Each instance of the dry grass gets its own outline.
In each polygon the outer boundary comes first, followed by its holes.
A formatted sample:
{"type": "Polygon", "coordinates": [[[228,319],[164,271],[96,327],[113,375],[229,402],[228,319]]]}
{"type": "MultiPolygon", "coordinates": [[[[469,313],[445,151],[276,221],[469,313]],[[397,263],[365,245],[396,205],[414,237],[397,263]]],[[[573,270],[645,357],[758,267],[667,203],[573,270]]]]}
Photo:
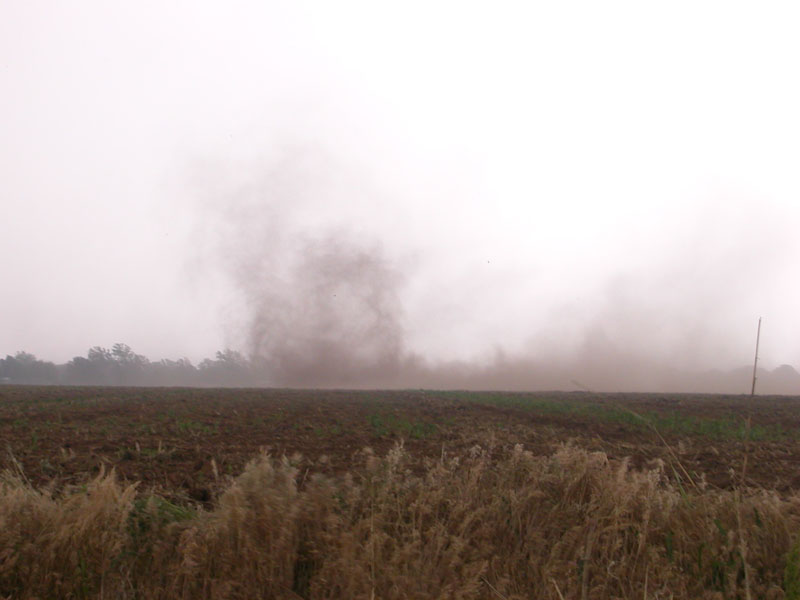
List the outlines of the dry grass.
{"type": "Polygon", "coordinates": [[[566,446],[550,457],[537,457],[517,447],[508,459],[493,460],[478,446],[464,456],[428,462],[423,470],[410,470],[411,459],[400,446],[381,458],[366,452],[352,472],[335,479],[306,475],[299,461],[262,456],[251,462],[208,512],[182,507],[118,484],[113,473],[103,474],[86,487],[54,495],[31,488],[21,477],[7,474],[0,485],[0,598],[358,598],[547,599],[620,598],[784,598],[784,574],[797,573],[797,549],[790,555],[800,520],[800,501],[761,490],[727,492],[699,487],[685,490],[670,482],[663,467],[641,473],[630,470],[625,462],[613,464],[604,455],[566,446]]]}

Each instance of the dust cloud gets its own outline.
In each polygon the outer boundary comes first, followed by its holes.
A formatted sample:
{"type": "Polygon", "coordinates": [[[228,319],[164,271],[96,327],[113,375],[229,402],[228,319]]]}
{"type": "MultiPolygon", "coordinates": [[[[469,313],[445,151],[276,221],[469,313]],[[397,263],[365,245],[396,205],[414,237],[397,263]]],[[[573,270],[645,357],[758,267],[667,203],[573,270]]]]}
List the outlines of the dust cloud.
{"type": "Polygon", "coordinates": [[[228,311],[228,344],[244,349],[260,380],[271,385],[299,387],[352,386],[364,387],[387,385],[398,381],[406,355],[399,291],[404,277],[385,255],[381,243],[343,224],[331,225],[330,211],[321,219],[323,202],[353,200],[359,194],[348,191],[349,181],[337,179],[337,173],[324,153],[290,147],[250,182],[231,191],[222,183],[201,177],[198,186],[207,192],[203,207],[209,217],[197,239],[212,242],[199,245],[207,251],[194,267],[197,271],[213,263],[233,285],[237,297],[228,311]]]}
{"type": "MultiPolygon", "coordinates": [[[[276,387],[417,388],[745,393],[749,391],[755,323],[764,300],[753,282],[781,274],[784,237],[778,218],[703,213],[665,248],[656,249],[660,258],[611,273],[582,303],[550,306],[539,323],[508,323],[510,329],[531,328],[524,349],[511,351],[490,339],[496,350],[470,361],[420,355],[408,344],[408,319],[403,302],[404,285],[415,276],[412,268],[402,269],[396,249],[387,249],[379,233],[358,224],[360,202],[376,191],[368,186],[348,187],[364,177],[335,175],[340,167],[304,149],[261,170],[260,175],[237,188],[215,180],[206,199],[206,256],[234,287],[236,298],[229,309],[228,329],[230,346],[243,348],[261,383],[276,387]]],[[[800,393],[800,377],[793,367],[784,364],[776,370],[759,370],[759,390],[765,393],[800,393]]],[[[458,295],[460,290],[442,289],[440,293],[458,295]]]]}
{"type": "Polygon", "coordinates": [[[380,385],[398,377],[404,352],[399,299],[397,293],[399,275],[388,265],[379,246],[360,245],[343,234],[331,235],[322,239],[306,241],[297,250],[297,255],[289,257],[290,266],[279,281],[265,272],[247,282],[241,281],[251,315],[247,343],[252,356],[260,363],[268,379],[281,385],[300,386],[380,385]]]}

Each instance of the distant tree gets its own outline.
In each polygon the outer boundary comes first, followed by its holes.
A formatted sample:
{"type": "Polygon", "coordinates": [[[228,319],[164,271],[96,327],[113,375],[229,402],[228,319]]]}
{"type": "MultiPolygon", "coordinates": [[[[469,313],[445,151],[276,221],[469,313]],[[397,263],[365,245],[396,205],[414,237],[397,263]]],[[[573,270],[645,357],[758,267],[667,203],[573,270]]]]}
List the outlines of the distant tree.
{"type": "MultiPolygon", "coordinates": [[[[163,359],[152,363],[146,356],[135,353],[128,344],[116,343],[109,349],[99,346],[90,347],[85,357],[76,356],[65,365],[61,379],[63,383],[78,385],[160,385],[195,386],[199,385],[214,386],[251,386],[263,383],[260,377],[262,369],[240,352],[228,349],[216,352],[214,359],[205,359],[196,366],[187,358],[175,360],[163,359]]],[[[29,362],[36,357],[25,355],[20,360],[29,362]]]]}
{"type": "Polygon", "coordinates": [[[148,371],[150,379],[150,383],[157,385],[169,385],[190,386],[197,385],[197,379],[198,371],[191,362],[185,358],[175,360],[163,359],[157,362],[150,363],[148,371]]]}
{"type": "Polygon", "coordinates": [[[243,386],[254,385],[256,381],[255,372],[250,361],[240,352],[229,349],[216,352],[215,360],[205,359],[199,364],[200,380],[204,385],[219,386],[243,386]]]}
{"type": "Polygon", "coordinates": [[[65,369],[64,382],[68,384],[77,385],[88,385],[100,383],[98,379],[98,373],[96,369],[96,363],[88,358],[77,356],[70,360],[67,364],[65,369]]]}
{"type": "Polygon", "coordinates": [[[184,357],[175,361],[177,369],[183,371],[192,372],[196,371],[196,369],[189,359],[184,357]]]}
{"type": "Polygon", "coordinates": [[[86,358],[76,357],[71,360],[67,366],[65,379],[70,383],[96,385],[147,385],[147,368],[149,361],[146,357],[134,353],[127,344],[117,343],[109,350],[100,346],[96,346],[89,349],[86,358]]]}
{"type": "Polygon", "coordinates": [[[216,351],[216,361],[220,364],[226,365],[233,368],[241,368],[246,369],[248,365],[248,361],[241,352],[235,351],[230,349],[226,349],[223,351],[216,351]]]}
{"type": "Polygon", "coordinates": [[[112,358],[119,364],[128,365],[134,365],[143,366],[149,363],[149,361],[145,356],[134,353],[128,344],[117,343],[112,347],[111,354],[112,358]]]}
{"type": "Polygon", "coordinates": [[[127,345],[122,343],[116,343],[112,348],[111,355],[115,365],[114,371],[115,375],[115,383],[125,385],[145,385],[148,383],[147,378],[147,367],[150,361],[145,356],[137,354],[127,345]]]}
{"type": "Polygon", "coordinates": [[[13,358],[16,362],[22,365],[30,367],[39,362],[34,354],[23,351],[18,351],[13,358]]]}
{"type": "Polygon", "coordinates": [[[111,352],[108,350],[99,346],[96,346],[89,349],[87,353],[87,357],[90,362],[97,364],[105,364],[111,362],[113,359],[111,352]]]}
{"type": "Polygon", "coordinates": [[[65,379],[67,383],[81,385],[112,385],[114,381],[113,367],[114,363],[111,353],[106,349],[98,346],[88,349],[86,357],[74,357],[66,366],[65,379]]]}
{"type": "Polygon", "coordinates": [[[53,384],[58,383],[58,368],[51,362],[46,362],[37,359],[35,355],[23,351],[19,351],[13,356],[8,355],[5,359],[0,360],[0,378],[7,379],[10,383],[31,384],[53,384]]]}

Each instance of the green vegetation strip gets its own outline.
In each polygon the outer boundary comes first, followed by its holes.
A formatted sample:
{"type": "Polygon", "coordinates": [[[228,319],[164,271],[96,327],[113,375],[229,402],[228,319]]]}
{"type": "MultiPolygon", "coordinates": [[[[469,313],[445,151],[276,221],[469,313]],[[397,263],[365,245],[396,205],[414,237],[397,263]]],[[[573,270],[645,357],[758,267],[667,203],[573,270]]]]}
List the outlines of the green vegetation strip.
{"type": "Polygon", "coordinates": [[[669,412],[643,411],[636,411],[614,403],[583,401],[561,398],[557,399],[544,396],[529,396],[521,394],[481,393],[452,393],[458,400],[480,404],[521,409],[544,415],[559,415],[627,426],[633,428],[654,428],[663,434],[705,437],[722,440],[742,440],[749,439],[755,441],[797,439],[799,434],[796,429],[775,425],[750,424],[749,430],[744,416],[730,414],[720,418],[710,418],[684,414],[674,410],[669,412]]]}
{"type": "Polygon", "coordinates": [[[378,437],[383,437],[389,435],[394,435],[416,439],[424,439],[437,433],[438,429],[437,425],[426,421],[410,420],[400,415],[388,412],[382,412],[369,415],[368,420],[374,434],[378,437]]]}

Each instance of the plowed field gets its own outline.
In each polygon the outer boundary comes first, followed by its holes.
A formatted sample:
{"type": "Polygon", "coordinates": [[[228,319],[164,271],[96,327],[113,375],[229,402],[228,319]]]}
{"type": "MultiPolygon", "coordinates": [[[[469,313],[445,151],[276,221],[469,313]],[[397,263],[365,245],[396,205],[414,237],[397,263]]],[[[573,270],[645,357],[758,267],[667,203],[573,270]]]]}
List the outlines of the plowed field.
{"type": "Polygon", "coordinates": [[[207,504],[259,451],[290,458],[309,472],[343,472],[363,461],[370,452],[382,454],[401,442],[422,465],[425,461],[466,453],[478,447],[500,457],[519,444],[536,453],[550,454],[563,443],[604,452],[612,460],[627,460],[638,469],[662,460],[676,479],[684,483],[728,488],[741,483],[786,493],[800,487],[800,397],[769,397],[566,393],[498,393],[411,391],[356,391],[213,389],[35,387],[0,386],[0,468],[20,473],[37,487],[79,485],[104,469],[114,468],[120,477],[176,498],[207,504]]]}

